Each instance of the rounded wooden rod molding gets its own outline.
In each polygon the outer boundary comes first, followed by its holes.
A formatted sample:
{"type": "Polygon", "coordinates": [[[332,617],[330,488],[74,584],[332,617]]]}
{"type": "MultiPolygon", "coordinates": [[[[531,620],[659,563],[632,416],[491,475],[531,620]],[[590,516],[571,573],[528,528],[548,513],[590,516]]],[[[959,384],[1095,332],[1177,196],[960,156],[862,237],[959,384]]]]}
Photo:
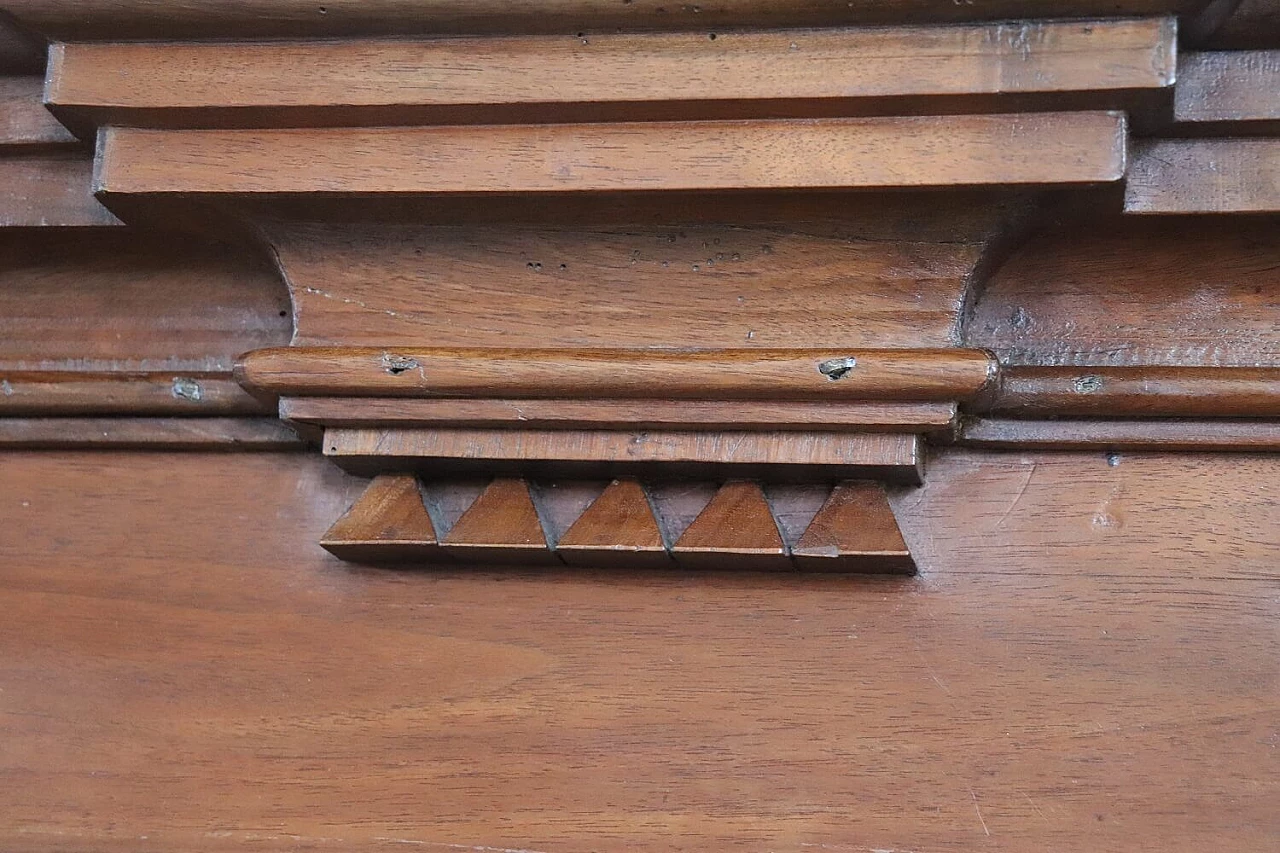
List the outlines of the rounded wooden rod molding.
{"type": "Polygon", "coordinates": [[[574,399],[716,399],[968,401],[994,384],[999,364],[989,352],[975,349],[845,350],[763,349],[684,351],[610,349],[322,348],[285,347],[259,350],[244,355],[234,373],[249,389],[276,395],[301,396],[570,398],[574,399]]]}

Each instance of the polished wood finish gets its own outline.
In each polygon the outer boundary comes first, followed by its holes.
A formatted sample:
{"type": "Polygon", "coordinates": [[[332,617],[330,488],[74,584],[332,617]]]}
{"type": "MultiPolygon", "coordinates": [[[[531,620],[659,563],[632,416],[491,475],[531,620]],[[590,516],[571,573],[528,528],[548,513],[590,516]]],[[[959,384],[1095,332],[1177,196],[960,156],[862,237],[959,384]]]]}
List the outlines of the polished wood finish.
{"type": "Polygon", "coordinates": [[[797,568],[808,571],[875,572],[915,574],[916,568],[881,483],[848,481],[837,485],[792,550],[793,558],[797,568]]]}
{"type": "Polygon", "coordinates": [[[495,479],[454,524],[442,543],[445,552],[460,560],[478,562],[518,563],[523,565],[560,564],[558,560],[550,550],[541,521],[529,492],[528,484],[523,479],[499,477],[495,479]]]}
{"type": "Polygon", "coordinates": [[[725,483],[674,544],[670,551],[679,566],[692,569],[731,569],[737,571],[758,571],[787,570],[792,568],[787,549],[766,497],[758,484],[751,481],[738,480],[725,483]]]}
{"type": "Polygon", "coordinates": [[[1117,419],[1095,420],[1040,420],[981,418],[965,422],[960,432],[960,443],[975,447],[1013,450],[1024,449],[1127,449],[1171,452],[1184,451],[1280,452],[1280,427],[1272,420],[1239,420],[1223,419],[1203,420],[1117,419]]]}
{"type": "Polygon", "coordinates": [[[1033,417],[1060,416],[1127,417],[1159,416],[1186,417],[1237,417],[1280,418],[1280,368],[1202,367],[1092,367],[1084,369],[1057,367],[1015,367],[1002,370],[1000,388],[988,411],[1012,413],[1033,417]]]}
{"type": "Polygon", "coordinates": [[[43,80],[38,77],[28,76],[0,77],[0,153],[12,153],[16,148],[22,152],[55,150],[79,147],[80,143],[45,107],[42,101],[43,80]]]}
{"type": "Polygon", "coordinates": [[[1057,95],[1072,94],[1071,106],[1116,106],[1115,93],[1163,89],[1174,82],[1175,26],[1170,18],[1009,25],[663,33],[593,34],[589,39],[560,36],[243,43],[88,43],[55,45],[51,51],[48,98],[59,114],[79,124],[155,127],[255,127],[347,124],[372,125],[843,116],[880,113],[1002,111],[1001,105],[1052,110],[1057,95]]]}
{"type": "Polygon", "coordinates": [[[1075,185],[1118,181],[1124,174],[1126,142],[1124,114],[1097,112],[833,119],[427,127],[169,131],[115,127],[102,130],[95,189],[106,195],[262,196],[310,193],[367,195],[753,190],[1020,185],[1075,185]]]}
{"type": "Polygon", "coordinates": [[[643,486],[634,479],[620,479],[612,482],[572,525],[556,544],[556,552],[565,563],[575,566],[606,568],[652,569],[671,567],[671,562],[658,523],[643,486]]]}
{"type": "Polygon", "coordinates": [[[306,446],[295,432],[275,419],[234,417],[0,417],[0,448],[8,450],[70,450],[80,448],[159,450],[193,450],[259,451],[300,450],[306,446]]]}
{"type": "Polygon", "coordinates": [[[275,414],[274,409],[251,396],[226,374],[194,374],[69,371],[6,371],[0,368],[0,416],[27,415],[56,415],[217,416],[275,414]]]}
{"type": "Polygon", "coordinates": [[[1183,129],[1226,135],[1253,133],[1280,135],[1280,50],[1265,51],[1220,51],[1183,54],[1178,61],[1178,84],[1175,90],[1174,119],[1183,129]]]}
{"type": "Polygon", "coordinates": [[[341,559],[357,562],[377,562],[431,559],[437,562],[448,558],[440,547],[433,524],[425,506],[417,478],[412,475],[389,474],[376,477],[356,502],[324,535],[320,542],[322,548],[341,559]]]}
{"type": "Polygon", "coordinates": [[[1143,214],[1205,213],[1280,213],[1280,138],[1236,138],[1232,139],[1156,140],[1136,145],[1128,172],[1125,197],[1125,212],[1143,214]]]}
{"type": "Polygon", "coordinates": [[[77,155],[50,155],[36,157],[0,158],[0,228],[31,227],[96,227],[120,225],[120,221],[94,198],[92,187],[93,162],[77,155]]]}
{"type": "Polygon", "coordinates": [[[978,350],[793,350],[755,349],[684,351],[609,349],[534,349],[310,348],[290,347],[254,351],[242,357],[235,375],[249,387],[277,395],[537,398],[568,399],[853,400],[938,401],[966,400],[982,392],[995,378],[996,364],[986,352],[978,350]]]}

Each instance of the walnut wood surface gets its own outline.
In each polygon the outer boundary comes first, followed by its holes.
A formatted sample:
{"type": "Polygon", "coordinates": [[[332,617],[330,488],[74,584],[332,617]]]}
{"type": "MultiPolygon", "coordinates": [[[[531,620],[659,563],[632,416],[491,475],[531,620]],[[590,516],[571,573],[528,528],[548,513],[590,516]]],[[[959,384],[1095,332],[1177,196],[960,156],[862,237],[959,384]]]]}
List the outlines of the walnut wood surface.
{"type": "Polygon", "coordinates": [[[99,227],[122,224],[117,218],[94,198],[92,186],[93,161],[77,155],[49,154],[35,157],[0,158],[0,227],[99,227]]]}
{"type": "Polygon", "coordinates": [[[1161,420],[1157,419],[1043,420],[982,418],[965,421],[960,432],[960,443],[974,447],[1004,449],[1130,449],[1154,451],[1195,451],[1275,452],[1280,449],[1280,426],[1272,420],[1191,419],[1161,420]]]}
{"type": "Polygon", "coordinates": [[[27,415],[103,415],[170,416],[251,415],[275,414],[275,409],[251,396],[227,374],[192,374],[71,371],[49,372],[6,371],[0,368],[0,416],[27,415]]]}
{"type": "Polygon", "coordinates": [[[79,147],[80,143],[45,107],[42,101],[43,78],[34,76],[0,77],[0,152],[11,153],[17,148],[25,152],[79,147]]]}
{"type": "Polygon", "coordinates": [[[633,850],[846,848],[949,851],[1054,849],[1267,850],[1278,832],[1272,739],[1280,709],[1276,596],[1277,460],[1274,456],[1151,455],[942,453],[923,489],[891,496],[922,569],[918,578],[593,573],[404,572],[347,568],[313,544],[362,487],[320,459],[297,455],[9,454],[0,457],[0,651],[1,846],[15,851],[398,850],[456,845],[574,853],[619,845],[633,850]]]}
{"type": "Polygon", "coordinates": [[[698,351],[607,348],[588,349],[427,348],[316,348],[284,347],[254,351],[243,356],[236,368],[237,378],[249,387],[277,395],[538,398],[602,399],[888,400],[936,402],[969,399],[979,394],[995,379],[996,365],[988,353],[974,349],[858,350],[715,349],[698,351]]]}
{"type": "Polygon", "coordinates": [[[1181,129],[1211,132],[1217,135],[1237,135],[1243,133],[1261,133],[1280,136],[1280,50],[1264,51],[1225,51],[1186,53],[1179,57],[1177,86],[1174,92],[1174,117],[1181,129]]]}
{"type": "Polygon", "coordinates": [[[1246,213],[1280,213],[1280,138],[1233,138],[1229,139],[1151,140],[1136,145],[1128,171],[1125,198],[1125,212],[1139,214],[1246,213]]]}
{"type": "Polygon", "coordinates": [[[1046,185],[1075,185],[1117,181],[1123,176],[1126,152],[1125,116],[1115,112],[1094,112],[830,119],[589,124],[171,131],[114,127],[102,131],[95,189],[108,195],[157,194],[256,196],[313,193],[367,195],[531,193],[1046,185]]]}
{"type": "Polygon", "coordinates": [[[275,419],[242,417],[82,417],[0,417],[0,447],[9,450],[66,450],[82,448],[157,450],[223,450],[227,451],[300,450],[306,446],[294,431],[275,419]]]}
{"type": "Polygon", "coordinates": [[[915,573],[916,568],[889,503],[882,483],[849,481],[837,485],[792,550],[793,560],[798,568],[807,571],[847,571],[915,573]]]}
{"type": "Polygon", "coordinates": [[[494,480],[456,522],[442,542],[443,550],[459,560],[486,563],[515,563],[526,566],[556,565],[560,562],[552,553],[526,481],[521,479],[500,477],[494,480]]]}
{"type": "Polygon", "coordinates": [[[1001,371],[1000,388],[988,410],[1032,416],[1139,417],[1146,416],[1280,418],[1280,368],[1200,367],[1099,367],[1083,369],[1060,367],[1013,367],[1001,371]]]}
{"type": "Polygon", "coordinates": [[[388,474],[375,477],[353,505],[325,534],[320,543],[323,548],[341,559],[359,562],[380,562],[401,559],[430,559],[437,563],[448,558],[440,546],[434,526],[425,506],[417,478],[412,475],[388,474]]]}
{"type": "Polygon", "coordinates": [[[244,43],[88,43],[55,45],[51,51],[48,98],[60,114],[81,123],[158,127],[255,127],[344,124],[376,125],[831,116],[911,112],[1003,112],[1002,105],[1053,110],[1055,94],[1094,94],[1070,99],[1070,107],[1116,105],[1115,94],[1165,88],[1173,83],[1175,27],[1171,18],[936,27],[612,34],[471,38],[244,43]],[[990,96],[1037,96],[1002,100],[990,96]]]}
{"type": "Polygon", "coordinates": [[[671,561],[657,520],[643,486],[637,480],[619,479],[612,482],[572,525],[556,543],[556,552],[568,565],[648,569],[670,567],[671,561]]]}
{"type": "Polygon", "coordinates": [[[736,480],[725,483],[672,546],[671,553],[677,564],[685,568],[748,571],[786,570],[792,568],[786,545],[761,487],[753,481],[736,480]]]}

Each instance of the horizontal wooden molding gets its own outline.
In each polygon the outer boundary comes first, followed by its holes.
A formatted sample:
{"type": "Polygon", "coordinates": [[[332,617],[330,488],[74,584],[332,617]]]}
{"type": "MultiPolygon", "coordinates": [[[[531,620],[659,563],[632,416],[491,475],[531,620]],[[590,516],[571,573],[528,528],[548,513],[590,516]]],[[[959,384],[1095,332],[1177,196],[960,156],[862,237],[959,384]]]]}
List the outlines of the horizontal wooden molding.
{"type": "Polygon", "coordinates": [[[957,349],[886,350],[819,350],[757,349],[690,351],[636,350],[599,348],[587,350],[526,349],[326,348],[283,347],[255,351],[242,357],[235,376],[250,389],[286,396],[457,397],[527,398],[848,401],[880,400],[949,402],[971,399],[988,387],[995,377],[996,363],[986,351],[957,349]]]}
{"type": "Polygon", "coordinates": [[[305,448],[303,440],[286,425],[273,418],[216,417],[200,418],[165,417],[0,417],[0,449],[18,450],[39,449],[61,449],[232,451],[278,451],[301,450],[305,448]]]}
{"type": "Polygon", "coordinates": [[[1180,131],[1229,135],[1263,133],[1280,136],[1280,49],[1261,51],[1211,51],[1184,54],[1179,58],[1177,86],[1174,91],[1174,118],[1180,131]]]}
{"type": "Polygon", "coordinates": [[[34,76],[16,76],[12,77],[0,77],[0,154],[6,155],[16,152],[52,151],[83,147],[82,143],[77,139],[51,114],[42,101],[43,78],[34,76]]]}
{"type": "Polygon", "coordinates": [[[1021,114],[833,119],[586,124],[248,130],[160,130],[106,127],[100,138],[96,189],[107,196],[180,194],[185,196],[376,195],[811,189],[1095,184],[1120,180],[1125,170],[1126,118],[1117,111],[1021,114]]]}
{"type": "Polygon", "coordinates": [[[957,442],[966,446],[1003,450],[1092,450],[1209,451],[1270,452],[1280,450],[1280,424],[1273,420],[1191,419],[1152,419],[1038,420],[995,418],[979,418],[965,422],[957,442]]]}
{"type": "Polygon", "coordinates": [[[70,43],[52,47],[47,98],[60,114],[80,124],[181,128],[424,124],[838,116],[916,112],[1000,112],[998,96],[1037,96],[1017,102],[1019,108],[1052,109],[1056,95],[1072,95],[1071,108],[1081,108],[1083,93],[1095,92],[1094,105],[1114,105],[1115,93],[1162,89],[1173,83],[1176,33],[1172,18],[948,26],[613,34],[471,38],[239,43],[70,43]]]}
{"type": "Polygon", "coordinates": [[[97,373],[86,371],[0,371],[0,416],[37,415],[227,416],[273,414],[273,409],[246,393],[229,374],[167,373],[97,373]]]}
{"type": "Polygon", "coordinates": [[[1143,141],[1136,144],[1126,183],[1125,212],[1141,214],[1251,213],[1280,213],[1280,138],[1232,138],[1228,139],[1172,139],[1143,141]]]}
{"type": "Polygon", "coordinates": [[[121,225],[121,221],[94,198],[92,187],[93,162],[87,157],[74,154],[45,154],[15,158],[0,158],[0,227],[96,227],[121,225]]]}
{"type": "Polygon", "coordinates": [[[923,478],[923,460],[919,439],[916,435],[819,431],[701,431],[651,430],[631,432],[621,430],[398,428],[339,429],[325,429],[323,453],[352,473],[371,474],[400,470],[462,471],[483,473],[552,473],[568,476],[580,473],[657,472],[664,476],[760,476],[796,481],[828,480],[836,476],[918,484],[923,478]]]}

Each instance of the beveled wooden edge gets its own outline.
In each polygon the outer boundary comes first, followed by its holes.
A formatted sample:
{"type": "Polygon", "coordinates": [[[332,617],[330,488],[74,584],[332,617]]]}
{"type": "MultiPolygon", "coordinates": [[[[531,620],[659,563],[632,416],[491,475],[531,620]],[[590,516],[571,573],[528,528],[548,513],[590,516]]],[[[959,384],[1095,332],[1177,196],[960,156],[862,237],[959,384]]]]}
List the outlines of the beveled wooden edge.
{"type": "Polygon", "coordinates": [[[0,154],[7,155],[15,153],[52,152],[82,148],[83,144],[46,109],[42,99],[43,79],[37,76],[0,76],[0,154]]]}
{"type": "Polygon", "coordinates": [[[214,417],[187,418],[123,417],[0,417],[0,449],[19,450],[119,449],[214,451],[288,451],[305,449],[306,443],[284,423],[270,418],[236,418],[214,417]]]}
{"type": "Polygon", "coordinates": [[[252,397],[228,373],[158,372],[10,371],[0,369],[0,416],[124,415],[135,416],[217,416],[274,414],[274,407],[252,397]]]}
{"type": "Polygon", "coordinates": [[[242,356],[234,371],[237,379],[249,389],[282,396],[423,397],[487,397],[499,399],[634,399],[955,402],[975,398],[994,383],[998,365],[985,350],[961,349],[864,350],[726,349],[696,351],[613,349],[535,349],[323,348],[281,347],[254,351],[242,356]]]}
{"type": "Polygon", "coordinates": [[[1124,210],[1130,214],[1185,214],[1280,213],[1280,138],[1247,137],[1249,138],[1141,140],[1135,143],[1126,179],[1124,210]]]}
{"type": "MultiPolygon", "coordinates": [[[[1175,73],[1176,29],[1174,18],[1036,22],[1032,32],[1006,24],[730,31],[611,33],[584,38],[534,35],[425,39],[208,43],[61,43],[51,47],[47,101],[63,116],[84,124],[144,127],[270,127],[658,120],[1000,112],[1001,99],[1025,95],[1018,108],[1053,109],[1055,95],[1093,93],[1096,106],[1108,106],[1117,92],[1133,93],[1172,86],[1175,73]],[[292,73],[301,66],[311,70],[304,78],[292,73]]],[[[1067,103],[1072,109],[1087,106],[1078,96],[1067,103]]]]}
{"type": "Polygon", "coordinates": [[[92,189],[94,163],[87,155],[73,152],[68,154],[48,154],[0,159],[0,227],[92,227],[119,226],[124,224],[94,197],[92,189]]]}
{"type": "Polygon", "coordinates": [[[1040,367],[1004,366],[1000,374],[1000,388],[984,412],[1018,414],[1028,417],[1063,416],[1120,417],[1280,418],[1280,367],[1174,367],[1152,366],[1116,367],[1040,367]]]}
{"type": "Polygon", "coordinates": [[[312,194],[336,197],[638,192],[927,188],[936,187],[1091,185],[1119,181],[1124,175],[1127,145],[1127,116],[1113,111],[937,116],[572,124],[237,130],[165,130],[107,127],[100,132],[95,190],[105,200],[127,201],[129,196],[239,199],[246,201],[312,194]]]}
{"type": "Polygon", "coordinates": [[[978,418],[964,422],[956,442],[961,445],[996,450],[1111,450],[1280,452],[1280,422],[1260,420],[1158,420],[1022,420],[995,418],[978,418]]]}

